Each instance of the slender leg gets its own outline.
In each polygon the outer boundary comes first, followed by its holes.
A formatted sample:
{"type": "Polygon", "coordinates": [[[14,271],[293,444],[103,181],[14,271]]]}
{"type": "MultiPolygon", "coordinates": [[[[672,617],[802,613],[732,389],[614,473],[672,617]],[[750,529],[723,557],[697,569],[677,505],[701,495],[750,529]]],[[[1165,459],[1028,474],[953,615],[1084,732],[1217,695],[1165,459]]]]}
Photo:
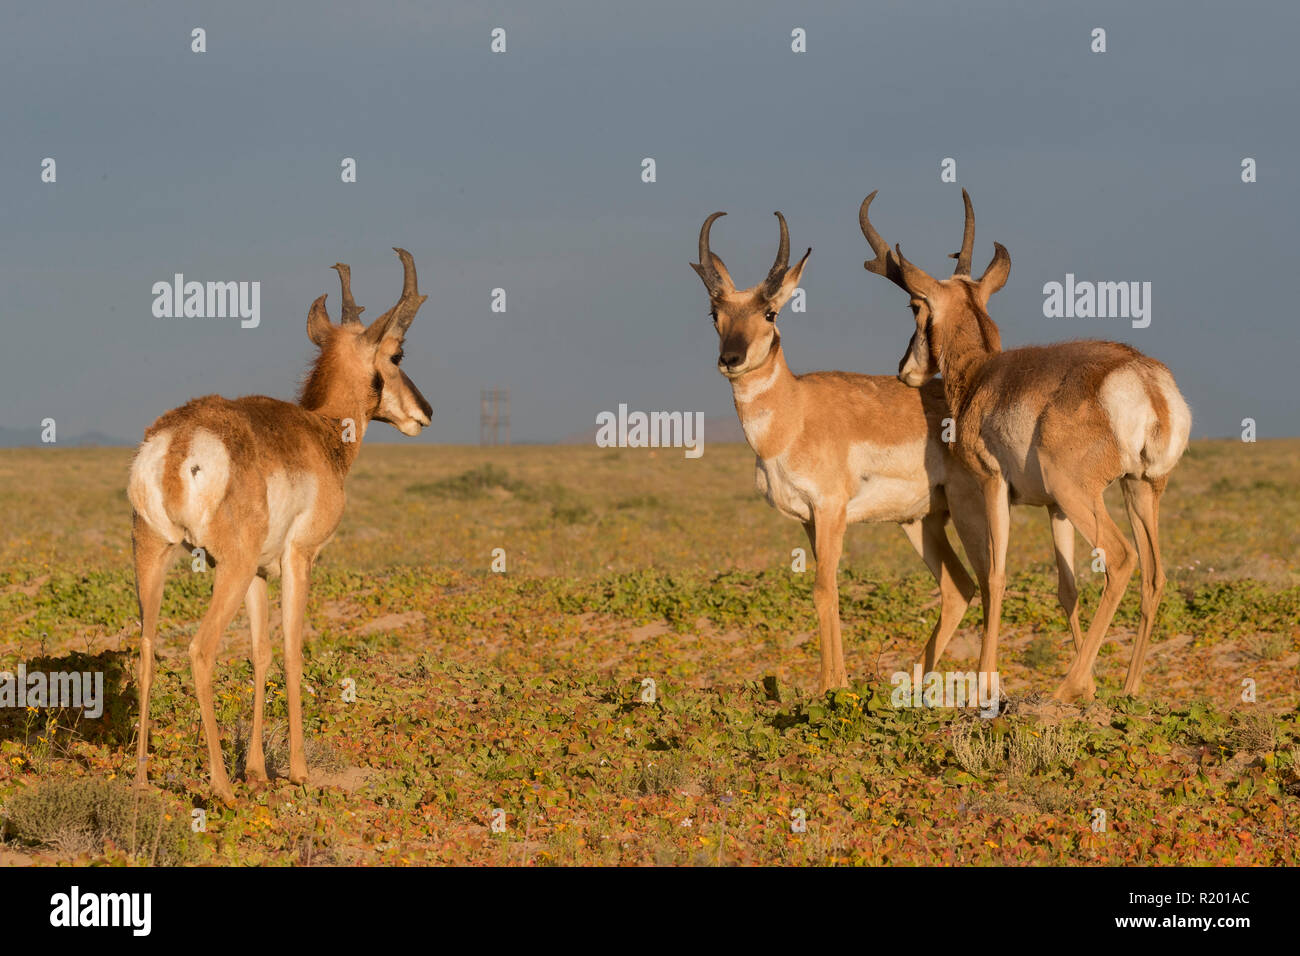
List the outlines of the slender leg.
{"type": "Polygon", "coordinates": [[[1006,581],[1006,558],[1009,539],[1009,488],[1005,479],[998,475],[982,482],[985,514],[987,525],[985,549],[988,566],[987,580],[981,582],[984,607],[985,628],[981,650],[979,671],[990,682],[995,674],[1001,611],[1006,581]]]}
{"type": "Polygon", "coordinates": [[[248,615],[251,635],[251,657],[254,669],[254,681],[253,720],[251,738],[245,763],[245,779],[251,782],[265,782],[267,778],[263,746],[264,726],[263,722],[267,672],[272,661],[272,652],[269,637],[269,604],[266,579],[258,574],[253,579],[245,595],[244,602],[248,615]]]}
{"type": "Polygon", "coordinates": [[[149,701],[155,665],[154,647],[166,573],[177,552],[178,546],[168,542],[147,525],[138,513],[133,518],[133,549],[137,595],[142,626],[141,653],[138,677],[139,707],[139,729],[137,741],[137,763],[135,781],[137,787],[147,787],[147,762],[149,731],[149,701]]]}
{"type": "Polygon", "coordinates": [[[1141,613],[1139,630],[1124,687],[1124,693],[1132,695],[1138,692],[1148,644],[1166,582],[1161,560],[1158,537],[1158,520],[1159,504],[1167,479],[1163,478],[1150,480],[1126,476],[1121,482],[1138,552],[1141,574],[1141,613]]]}
{"type": "Polygon", "coordinates": [[[255,567],[252,562],[233,556],[219,560],[215,570],[212,603],[202,619],[197,633],[190,645],[189,651],[205,736],[209,751],[211,780],[214,794],[228,805],[234,805],[234,795],[224,767],[219,729],[216,721],[212,685],[214,667],[222,636],[234,617],[255,575],[255,567]]]}
{"type": "Polygon", "coordinates": [[[940,616],[924,649],[923,670],[926,674],[933,671],[945,648],[958,626],[976,591],[976,587],[952,548],[944,529],[946,517],[940,514],[931,514],[918,521],[904,523],[902,527],[914,549],[918,552],[938,582],[940,593],[940,616]]]}
{"type": "Polygon", "coordinates": [[[819,632],[821,652],[821,673],[819,691],[823,693],[827,690],[847,686],[848,682],[843,653],[839,619],[837,574],[847,520],[843,507],[832,507],[815,513],[813,538],[817,564],[814,588],[814,600],[819,620],[819,632]]]}
{"type": "Polygon", "coordinates": [[[815,524],[813,520],[809,520],[802,525],[808,538],[814,561],[817,557],[816,548],[816,537],[815,524]]]}
{"type": "Polygon", "coordinates": [[[1065,614],[1074,642],[1076,654],[1081,650],[1083,643],[1078,610],[1078,593],[1075,574],[1074,553],[1075,530],[1065,514],[1058,506],[1048,507],[1058,572],[1058,599],[1065,614]]]}
{"type": "Polygon", "coordinates": [[[1066,482],[1060,482],[1061,487],[1056,494],[1057,502],[1070,520],[1095,548],[1100,548],[1104,558],[1106,579],[1098,606],[1083,643],[1054,697],[1061,700],[1091,699],[1096,694],[1092,671],[1099,648],[1137,562],[1135,553],[1109,515],[1100,491],[1090,494],[1066,482]]]}
{"type": "Polygon", "coordinates": [[[307,783],[308,770],[305,758],[302,719],[301,687],[303,626],[310,578],[311,558],[288,547],[282,559],[282,611],[286,684],[290,732],[290,781],[296,784],[307,783]]]}

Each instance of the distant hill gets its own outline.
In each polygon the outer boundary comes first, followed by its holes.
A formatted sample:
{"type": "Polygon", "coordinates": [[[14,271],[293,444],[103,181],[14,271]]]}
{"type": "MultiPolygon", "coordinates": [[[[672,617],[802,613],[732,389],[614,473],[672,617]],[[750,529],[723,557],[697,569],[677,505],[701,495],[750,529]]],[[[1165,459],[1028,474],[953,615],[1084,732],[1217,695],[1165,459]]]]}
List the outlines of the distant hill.
{"type": "MultiPolygon", "coordinates": [[[[704,418],[704,438],[706,447],[711,444],[745,443],[746,439],[735,415],[709,417],[704,418]]],[[[131,447],[137,442],[95,431],[69,437],[60,436],[55,447],[131,447]]],[[[0,427],[0,448],[43,447],[40,427],[20,428],[0,427]]],[[[586,431],[575,433],[559,440],[556,444],[569,445],[594,445],[597,428],[594,423],[586,431]]],[[[367,443],[404,443],[409,440],[377,430],[374,435],[367,433],[367,443]]],[[[515,444],[534,444],[531,442],[515,442],[515,444]]]]}
{"type": "MultiPolygon", "coordinates": [[[[69,437],[59,437],[55,447],[108,447],[131,446],[133,442],[96,431],[92,431],[81,435],[69,437]]],[[[41,429],[37,427],[13,429],[0,426],[0,448],[45,446],[41,439],[41,429]]]]}

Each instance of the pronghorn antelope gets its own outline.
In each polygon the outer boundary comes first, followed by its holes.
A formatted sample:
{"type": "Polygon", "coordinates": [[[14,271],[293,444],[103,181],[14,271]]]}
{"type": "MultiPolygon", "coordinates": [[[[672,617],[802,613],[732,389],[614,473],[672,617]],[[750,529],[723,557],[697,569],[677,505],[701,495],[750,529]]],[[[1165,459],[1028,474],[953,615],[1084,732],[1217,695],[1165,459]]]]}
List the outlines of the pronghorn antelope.
{"type": "MultiPolygon", "coordinates": [[[[949,458],[945,489],[954,525],[980,580],[984,580],[983,566],[987,533],[983,496],[973,474],[963,466],[959,458],[949,458]]],[[[1074,560],[1075,542],[1074,527],[1059,507],[1049,504],[1048,509],[1058,575],[1057,595],[1071,633],[1077,653],[1083,647],[1083,637],[1079,620],[1077,587],[1074,560]]],[[[870,222],[869,211],[877,192],[873,191],[864,200],[859,209],[859,226],[875,256],[863,264],[867,270],[888,279],[907,292],[896,256],[870,222]]],[[[965,221],[961,250],[949,256],[957,260],[954,276],[969,275],[974,236],[973,214],[965,221]]],[[[990,321],[985,341],[990,352],[1001,352],[1000,335],[990,321]]],[[[1000,288],[1000,284],[987,292],[990,296],[1000,288]]],[[[928,378],[923,387],[932,387],[934,383],[928,378]]],[[[994,669],[981,667],[981,672],[992,673],[994,669]]],[[[982,592],[982,599],[987,607],[988,595],[982,592]]],[[[947,434],[955,440],[955,428],[947,434]]]]}
{"type": "Polygon", "coordinates": [[[404,268],[403,292],[395,305],[366,328],[351,293],[349,266],[337,264],[342,293],[341,323],[330,322],[323,294],[310,306],[307,334],[320,351],[302,387],[298,405],[258,395],[231,400],[213,395],[195,399],[161,416],[148,430],[131,467],[128,494],[133,507],[133,545],[142,628],[136,784],[147,785],[148,705],[154,666],[154,645],[166,569],[183,549],[202,548],[215,564],[212,601],[189,648],[215,795],[228,804],[235,800],[224,766],[212,695],[212,673],[221,638],[243,600],[249,616],[255,683],[252,735],[245,766],[248,781],[266,781],[262,734],[266,674],[271,661],[267,575],[283,575],[282,614],[290,736],[289,780],[301,784],[308,779],[301,722],[302,629],[312,562],[338,526],[344,509],[344,482],[369,421],[385,421],[412,437],[430,422],[431,406],[399,366],[405,334],[426,296],[419,295],[414,261],[406,250],[396,249],[404,268]]]}
{"type": "MultiPolygon", "coordinates": [[[[1066,520],[1078,529],[1103,558],[1106,578],[1098,608],[1073,661],[1055,696],[1067,701],[1096,695],[1092,671],[1096,655],[1136,563],[1140,563],[1142,587],[1139,630],[1123,689],[1136,694],[1152,628],[1165,583],[1158,545],[1158,508],[1169,474],[1187,446],[1192,416],[1167,367],[1125,344],[1101,341],[1079,341],[1001,351],[999,331],[986,310],[990,296],[1005,284],[1010,270],[1010,254],[997,242],[993,259],[978,281],[970,276],[975,216],[966,190],[963,245],[953,277],[938,281],[881,242],[872,242],[884,269],[909,293],[916,327],[899,367],[899,380],[923,389],[939,374],[956,421],[955,455],[977,485],[984,512],[984,538],[962,536],[980,581],[985,616],[980,671],[994,672],[1006,569],[1010,503],[1038,504],[1051,509],[1059,562],[1066,520]],[[1119,479],[1137,546],[1136,554],[1107,512],[1102,493],[1119,479]]],[[[961,514],[953,515],[962,534],[961,514]]]]}
{"type": "Polygon", "coordinates": [[[811,250],[791,269],[787,223],[779,211],[780,241],[775,262],[763,283],[738,292],[724,263],[709,249],[709,235],[719,211],[705,219],[699,238],[699,263],[691,263],[709,293],[712,319],[720,341],[719,371],[731,382],[735,407],[748,442],[756,455],[756,484],[773,508],[803,523],[816,561],[814,599],[819,623],[820,691],[847,685],[838,611],[837,571],[846,525],[857,521],[898,522],[938,582],[941,599],[940,616],[924,650],[925,671],[932,671],[976,591],[945,535],[947,511],[943,486],[948,452],[940,437],[942,419],[949,414],[938,382],[919,390],[908,388],[891,375],[873,376],[831,371],[794,375],[786,364],[776,317],[797,287],[811,250]]]}

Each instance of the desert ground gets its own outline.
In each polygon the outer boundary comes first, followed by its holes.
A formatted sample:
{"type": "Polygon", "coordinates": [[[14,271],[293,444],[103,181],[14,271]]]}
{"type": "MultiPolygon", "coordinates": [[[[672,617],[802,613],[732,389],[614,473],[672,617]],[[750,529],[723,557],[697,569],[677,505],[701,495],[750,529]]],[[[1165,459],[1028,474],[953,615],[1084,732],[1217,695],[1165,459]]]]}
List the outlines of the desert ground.
{"type": "MultiPolygon", "coordinates": [[[[227,810],[208,798],[205,749],[185,651],[211,593],[211,574],[178,562],[168,579],[152,708],[151,790],[133,791],[138,626],[125,488],[130,448],[0,450],[0,670],[103,671],[108,701],[98,720],[71,709],[0,708],[0,863],[367,864],[1072,864],[1300,864],[1300,440],[1195,441],[1170,481],[1159,529],[1169,582],[1139,696],[1120,695],[1138,616],[1138,581],[1132,581],[1097,664],[1098,700],[1079,707],[1049,700],[1074,651],[1056,600],[1049,524],[1043,510],[1015,508],[1000,668],[1006,711],[990,721],[968,710],[892,706],[890,675],[910,669],[937,615],[936,588],[896,526],[852,526],[841,568],[841,610],[852,689],[818,697],[813,571],[795,572],[793,549],[808,547],[802,528],[772,511],[754,490],[752,453],[742,445],[711,445],[698,461],[676,452],[561,446],[497,448],[367,445],[348,480],[349,511],[313,573],[305,669],[309,785],[287,782],[286,709],[278,646],[268,696],[270,785],[255,790],[239,780],[251,716],[249,632],[242,613],[227,635],[217,676],[218,716],[239,804],[227,810]]],[[[979,651],[979,602],[970,609],[941,666],[974,671],[979,651]]],[[[1080,537],[1076,551],[1085,628],[1096,605],[1100,578],[1080,537]]],[[[279,642],[278,585],[272,583],[272,642],[279,642]]],[[[1117,494],[1111,512],[1128,529],[1117,494]]]]}

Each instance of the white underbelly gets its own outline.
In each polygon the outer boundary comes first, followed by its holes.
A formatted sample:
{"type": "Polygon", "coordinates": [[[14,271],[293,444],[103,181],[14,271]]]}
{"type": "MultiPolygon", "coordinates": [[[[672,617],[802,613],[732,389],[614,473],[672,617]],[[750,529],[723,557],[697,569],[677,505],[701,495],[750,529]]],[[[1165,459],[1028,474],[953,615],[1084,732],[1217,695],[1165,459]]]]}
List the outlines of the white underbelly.
{"type": "Polygon", "coordinates": [[[931,509],[931,484],[923,473],[905,478],[878,475],[864,476],[859,484],[858,491],[847,505],[847,518],[849,522],[909,521],[924,517],[931,509]]]}
{"type": "Polygon", "coordinates": [[[999,461],[1002,466],[1003,476],[1008,484],[1011,503],[1021,505],[1048,505],[1054,503],[1054,496],[1047,490],[1036,451],[1030,450],[1025,453],[1012,456],[1000,456],[999,461]]]}
{"type": "Polygon", "coordinates": [[[909,442],[895,445],[880,445],[868,442],[855,444],[849,448],[849,465],[851,473],[857,476],[857,486],[847,506],[847,517],[850,522],[912,521],[930,513],[934,489],[944,483],[945,455],[943,446],[924,434],[909,442]]]}
{"type": "Polygon", "coordinates": [[[267,529],[259,555],[259,567],[272,572],[278,572],[281,559],[286,547],[300,537],[300,532],[313,522],[317,496],[316,477],[310,473],[287,474],[277,470],[266,477],[267,529]]]}
{"type": "MultiPolygon", "coordinates": [[[[845,506],[847,522],[911,521],[930,513],[933,483],[925,469],[906,475],[868,473],[860,478],[855,492],[845,506]]],[[[807,523],[821,506],[834,499],[821,488],[813,476],[801,475],[790,470],[780,458],[756,460],[756,486],[772,507],[785,516],[807,523]]]]}
{"type": "Polygon", "coordinates": [[[984,437],[986,445],[993,451],[1003,476],[1010,487],[1012,501],[1017,504],[1038,505],[1052,504],[1053,497],[1046,489],[1037,448],[1034,443],[1034,437],[1037,433],[1037,418],[1027,406],[1012,408],[1000,425],[992,423],[986,426],[984,437]]]}

